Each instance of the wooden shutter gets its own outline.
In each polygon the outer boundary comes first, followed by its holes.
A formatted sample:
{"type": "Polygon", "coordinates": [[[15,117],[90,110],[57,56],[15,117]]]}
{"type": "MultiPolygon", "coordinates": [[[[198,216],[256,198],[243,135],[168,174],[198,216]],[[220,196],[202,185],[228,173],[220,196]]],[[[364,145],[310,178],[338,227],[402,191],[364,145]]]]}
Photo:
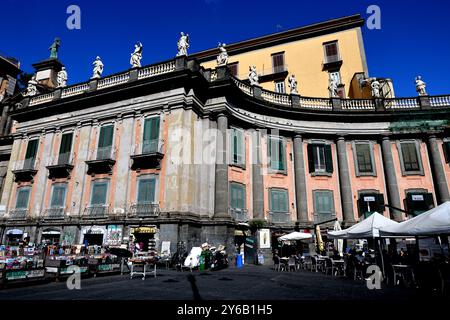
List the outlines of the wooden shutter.
{"type": "Polygon", "coordinates": [[[271,205],[270,211],[273,212],[277,212],[279,211],[278,204],[278,195],[276,191],[274,190],[270,190],[270,207],[271,205]]]}
{"type": "Polygon", "coordinates": [[[64,207],[65,196],[66,190],[66,186],[64,185],[54,185],[53,188],[53,190],[51,202],[51,207],[54,208],[64,207]]]}
{"type": "Polygon", "coordinates": [[[71,133],[67,133],[62,135],[59,153],[58,164],[64,164],[69,163],[72,141],[73,134],[71,133]]]}
{"type": "Polygon", "coordinates": [[[23,187],[18,190],[16,202],[16,209],[24,209],[28,208],[28,203],[29,199],[30,189],[29,187],[23,187]]]}
{"type": "Polygon", "coordinates": [[[37,151],[38,145],[38,139],[34,139],[36,140],[30,140],[28,143],[26,152],[25,159],[32,159],[36,158],[37,151]]]}
{"type": "Polygon", "coordinates": [[[154,201],[155,199],[155,179],[151,178],[153,179],[140,179],[139,181],[138,200],[137,198],[138,203],[150,203],[154,201]]]}
{"type": "Polygon", "coordinates": [[[92,190],[91,203],[91,205],[103,205],[106,203],[107,189],[108,183],[106,182],[94,182],[92,190]]]}
{"type": "Polygon", "coordinates": [[[333,163],[332,154],[331,145],[327,144],[325,145],[324,146],[325,158],[326,168],[326,172],[331,173],[333,173],[333,163]]]}
{"type": "Polygon", "coordinates": [[[113,132],[113,126],[111,125],[107,125],[109,126],[102,126],[100,132],[98,147],[100,148],[112,146],[113,132]]]}
{"type": "Polygon", "coordinates": [[[158,148],[159,132],[159,126],[160,118],[158,117],[152,117],[154,118],[146,119],[144,123],[143,144],[143,151],[146,152],[156,152],[158,148]]]}
{"type": "Polygon", "coordinates": [[[443,143],[443,147],[444,155],[446,163],[449,163],[450,161],[450,141],[444,141],[443,143]]]}
{"type": "Polygon", "coordinates": [[[278,143],[279,161],[278,169],[282,171],[286,170],[286,143],[284,139],[280,139],[278,143]]]}
{"type": "Polygon", "coordinates": [[[280,53],[272,55],[273,71],[274,73],[284,71],[284,53],[280,53]]]}
{"type": "Polygon", "coordinates": [[[309,173],[313,173],[315,172],[314,159],[314,146],[313,144],[309,144],[307,145],[308,163],[309,173]]]}

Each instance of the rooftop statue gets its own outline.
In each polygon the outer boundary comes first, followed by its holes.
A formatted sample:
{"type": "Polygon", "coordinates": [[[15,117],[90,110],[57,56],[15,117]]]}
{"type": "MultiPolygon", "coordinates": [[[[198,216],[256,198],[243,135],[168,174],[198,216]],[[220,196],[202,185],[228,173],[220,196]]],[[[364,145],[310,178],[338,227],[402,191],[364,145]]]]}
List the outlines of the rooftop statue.
{"type": "Polygon", "coordinates": [[[57,73],[57,88],[67,87],[67,83],[68,75],[66,70],[65,67],[61,67],[63,68],[57,73]]]}
{"type": "Polygon", "coordinates": [[[248,77],[250,82],[250,85],[259,85],[259,79],[258,75],[256,71],[256,66],[250,66],[249,69],[249,73],[248,77]]]}
{"type": "Polygon", "coordinates": [[[135,44],[135,48],[133,53],[131,53],[130,63],[133,69],[134,68],[141,67],[142,51],[143,47],[142,43],[138,42],[135,44]]]}
{"type": "Polygon", "coordinates": [[[97,56],[95,60],[92,64],[94,65],[93,71],[93,75],[91,79],[101,78],[104,68],[104,66],[99,56],[97,56]]]}
{"type": "Polygon", "coordinates": [[[380,90],[380,83],[375,77],[371,83],[372,92],[372,96],[375,98],[379,98],[381,97],[380,90]]]}
{"type": "Polygon", "coordinates": [[[425,96],[427,95],[426,88],[426,83],[422,80],[421,76],[417,76],[415,80],[415,84],[417,93],[421,96],[425,96]]]}
{"type": "Polygon", "coordinates": [[[57,37],[49,48],[50,52],[50,59],[57,59],[58,57],[58,50],[61,44],[61,42],[60,38],[57,37]]]}
{"type": "Polygon", "coordinates": [[[225,47],[226,45],[225,43],[221,43],[219,42],[218,46],[220,51],[219,55],[217,57],[217,65],[222,66],[222,65],[226,65],[228,62],[228,54],[225,47]]]}
{"type": "Polygon", "coordinates": [[[330,97],[334,98],[338,97],[338,90],[337,92],[338,87],[338,83],[337,79],[333,78],[330,78],[329,83],[328,89],[330,94],[330,97]]]}
{"type": "Polygon", "coordinates": [[[298,84],[294,74],[288,77],[288,85],[290,89],[290,93],[293,94],[298,94],[298,87],[297,89],[298,84]]]}
{"type": "Polygon", "coordinates": [[[38,83],[35,78],[35,76],[33,76],[32,79],[30,79],[27,86],[26,91],[23,95],[24,96],[34,96],[38,93],[37,89],[37,85],[38,83]]]}
{"type": "Polygon", "coordinates": [[[180,34],[180,37],[177,44],[178,48],[178,51],[177,56],[188,55],[187,50],[189,47],[189,35],[187,34],[185,35],[182,31],[180,34]]]}

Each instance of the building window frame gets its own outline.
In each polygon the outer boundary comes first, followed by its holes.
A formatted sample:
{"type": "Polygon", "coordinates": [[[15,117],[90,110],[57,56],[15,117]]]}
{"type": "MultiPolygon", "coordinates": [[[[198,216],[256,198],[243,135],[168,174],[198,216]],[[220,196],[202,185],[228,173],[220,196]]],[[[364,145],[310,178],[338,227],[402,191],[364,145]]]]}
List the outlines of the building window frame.
{"type": "Polygon", "coordinates": [[[274,82],[275,88],[275,92],[278,93],[282,94],[286,94],[286,89],[285,82],[284,80],[282,81],[276,81],[274,82]]]}
{"type": "MultiPolygon", "coordinates": [[[[246,137],[244,129],[232,126],[230,128],[230,144],[229,144],[231,148],[230,153],[230,165],[239,167],[243,169],[247,168],[246,167],[246,137]],[[241,162],[238,161],[239,159],[235,159],[235,139],[237,133],[240,135],[241,139],[241,162]]],[[[238,158],[239,154],[238,152],[237,157],[238,158]]]]}
{"type": "Polygon", "coordinates": [[[377,177],[376,162],[375,164],[374,149],[375,144],[373,141],[369,141],[357,140],[356,141],[352,141],[352,150],[354,161],[353,160],[355,171],[356,177],[366,176],[370,176],[377,177]],[[370,161],[371,161],[372,171],[365,172],[361,172],[359,166],[357,150],[357,145],[369,145],[370,161]]]}
{"type": "Polygon", "coordinates": [[[247,209],[246,192],[246,185],[240,182],[232,181],[230,181],[229,186],[229,197],[230,195],[229,201],[229,205],[231,209],[237,210],[241,210],[243,211],[247,209]],[[233,206],[232,190],[233,188],[237,188],[241,189],[242,192],[243,190],[243,205],[244,206],[240,207],[233,206]]]}
{"type": "Polygon", "coordinates": [[[330,141],[320,140],[311,140],[307,142],[308,169],[311,176],[325,176],[332,177],[334,170],[333,155],[332,144],[330,141]],[[322,147],[324,156],[324,166],[325,166],[323,170],[319,170],[316,168],[316,164],[313,147],[322,147]],[[330,158],[328,160],[327,154],[330,158]]]}
{"type": "MultiPolygon", "coordinates": [[[[113,149],[114,151],[115,131],[116,127],[114,122],[104,122],[106,123],[102,123],[99,127],[97,139],[96,159],[99,160],[108,159],[112,157],[113,149]],[[102,128],[107,127],[110,126],[112,127],[111,146],[110,144],[111,151],[110,149],[110,155],[106,157],[99,157],[99,148],[101,148],[100,145],[100,140],[102,128]]],[[[103,146],[103,148],[107,148],[105,147],[103,146]]]]}
{"type": "Polygon", "coordinates": [[[137,204],[141,204],[146,203],[148,202],[139,202],[140,182],[143,180],[149,180],[153,179],[154,181],[154,197],[152,201],[151,200],[151,204],[159,204],[159,175],[157,174],[142,174],[137,177],[136,182],[136,188],[135,203],[137,204]]]}
{"type": "Polygon", "coordinates": [[[404,176],[419,175],[424,176],[424,172],[421,153],[420,150],[420,141],[416,140],[410,140],[400,140],[396,141],[397,151],[398,149],[399,158],[402,174],[404,176]],[[402,144],[406,144],[409,143],[413,143],[415,147],[415,149],[419,170],[407,170],[405,169],[404,158],[402,148],[402,144]]]}
{"type": "Polygon", "coordinates": [[[32,187],[27,185],[28,186],[22,186],[18,188],[17,189],[16,196],[15,207],[13,208],[20,210],[28,210],[29,208],[31,193],[32,187]],[[18,207],[19,199],[19,194],[26,190],[28,192],[26,204],[27,205],[23,206],[18,207]]]}
{"type": "Polygon", "coordinates": [[[325,189],[314,189],[313,192],[313,202],[314,214],[315,216],[326,215],[336,216],[336,210],[334,200],[334,194],[333,190],[325,189]],[[330,211],[318,211],[318,195],[321,194],[325,194],[325,193],[329,195],[331,200],[331,206],[330,211]]]}
{"type": "Polygon", "coordinates": [[[276,135],[268,135],[267,138],[267,149],[268,165],[269,173],[280,173],[286,175],[287,175],[287,159],[286,155],[287,151],[287,142],[285,137],[276,135]],[[283,161],[278,161],[278,163],[282,162],[283,166],[283,168],[277,167],[279,168],[273,168],[272,166],[275,162],[272,161],[272,154],[271,150],[272,145],[272,141],[277,141],[278,146],[277,151],[280,150],[278,155],[282,155],[283,161]],[[280,144],[280,140],[281,142],[281,147],[280,144]]]}
{"type": "Polygon", "coordinates": [[[412,188],[410,189],[406,189],[405,192],[404,206],[407,210],[408,212],[408,217],[411,218],[421,214],[422,213],[427,211],[428,209],[422,212],[417,214],[415,213],[410,213],[411,208],[408,205],[408,197],[410,194],[413,195],[421,195],[425,196],[423,201],[427,201],[426,196],[431,195],[432,206],[430,209],[436,207],[436,202],[433,193],[428,191],[427,189],[421,188],[412,188]]]}
{"type": "Polygon", "coordinates": [[[71,158],[73,153],[74,143],[74,139],[75,135],[73,130],[67,130],[69,131],[65,131],[61,132],[61,138],[59,147],[58,152],[58,158],[57,163],[60,164],[67,164],[71,163],[71,158]],[[68,152],[64,152],[69,154],[68,155],[67,159],[64,159],[64,157],[61,161],[61,155],[65,153],[61,153],[63,145],[62,146],[63,138],[64,136],[68,136],[66,135],[71,135],[70,145],[70,149],[68,152]]]}
{"type": "Polygon", "coordinates": [[[289,207],[290,209],[289,202],[289,190],[285,188],[273,187],[271,187],[268,189],[269,193],[269,210],[271,213],[278,214],[290,214],[290,212],[289,207]],[[286,210],[279,210],[275,211],[273,206],[272,193],[273,192],[281,192],[285,194],[286,196],[286,210]]]}
{"type": "MultiPolygon", "coordinates": [[[[358,216],[361,222],[361,217],[365,217],[363,218],[366,219],[377,210],[373,210],[373,211],[370,215],[366,216],[365,213],[367,212],[362,213],[361,211],[360,204],[361,197],[364,195],[371,196],[371,195],[375,195],[383,198],[383,204],[384,206],[385,202],[384,194],[379,192],[381,191],[375,189],[365,189],[361,190],[357,191],[358,198],[357,202],[358,216]]],[[[385,207],[382,207],[383,210],[381,212],[377,211],[378,213],[382,214],[386,211],[385,207]]],[[[378,203],[380,199],[375,199],[375,202],[378,203]]]]}
{"type": "Polygon", "coordinates": [[[49,208],[54,209],[66,208],[65,207],[65,205],[67,197],[67,193],[68,185],[67,183],[56,183],[52,184],[50,201],[49,208]],[[64,185],[64,195],[62,200],[62,204],[58,206],[54,205],[53,204],[53,200],[55,189],[55,188],[59,187],[63,187],[64,185]]]}
{"type": "Polygon", "coordinates": [[[142,118],[141,127],[141,135],[140,133],[141,141],[141,147],[139,151],[140,153],[144,153],[144,143],[145,125],[147,121],[151,121],[153,119],[159,119],[158,122],[158,136],[156,139],[152,139],[157,141],[156,150],[154,151],[158,152],[160,148],[160,143],[162,132],[161,119],[161,115],[159,114],[152,114],[146,116],[142,118]]]}
{"type": "Polygon", "coordinates": [[[90,194],[89,207],[96,206],[106,206],[108,205],[110,186],[110,179],[96,179],[92,181],[91,186],[90,194]],[[100,183],[106,183],[106,186],[105,199],[103,204],[97,203],[93,204],[94,190],[94,186],[100,183]]]}
{"type": "Polygon", "coordinates": [[[334,63],[342,60],[341,56],[340,55],[340,51],[339,44],[338,40],[333,40],[331,41],[325,42],[321,45],[323,46],[324,60],[325,63],[334,63]],[[331,56],[328,55],[327,52],[327,48],[331,45],[335,45],[336,49],[336,54],[331,56]],[[336,58],[334,59],[330,59],[329,61],[329,57],[334,57],[336,58]]]}
{"type": "Polygon", "coordinates": [[[283,50],[282,52],[278,52],[274,53],[271,54],[272,66],[272,71],[274,74],[286,71],[285,54],[285,53],[283,50]],[[275,65],[275,60],[279,57],[281,57],[282,62],[283,63],[279,65],[275,65]]]}

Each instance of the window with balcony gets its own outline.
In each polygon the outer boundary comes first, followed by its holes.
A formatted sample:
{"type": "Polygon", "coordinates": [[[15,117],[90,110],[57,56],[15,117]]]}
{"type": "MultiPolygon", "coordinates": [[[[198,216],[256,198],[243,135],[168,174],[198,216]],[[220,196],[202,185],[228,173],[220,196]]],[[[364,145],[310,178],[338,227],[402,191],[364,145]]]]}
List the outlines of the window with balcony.
{"type": "Polygon", "coordinates": [[[423,175],[423,168],[421,159],[420,154],[420,147],[418,141],[401,141],[397,143],[397,147],[399,152],[400,162],[403,175],[423,175]]]}
{"type": "Polygon", "coordinates": [[[337,41],[334,41],[326,43],[323,44],[325,57],[325,63],[331,63],[335,62],[340,61],[340,57],[339,52],[338,43],[337,41]]]}
{"type": "Polygon", "coordinates": [[[434,206],[433,194],[429,193],[425,190],[408,190],[406,193],[406,198],[405,200],[406,208],[408,212],[409,218],[416,216],[433,208],[434,206]]]}
{"type": "Polygon", "coordinates": [[[61,141],[58,158],[58,165],[62,165],[69,164],[70,162],[71,151],[72,147],[73,134],[71,131],[70,133],[66,133],[62,135],[61,141]]]}
{"type": "Polygon", "coordinates": [[[309,173],[316,174],[324,174],[328,175],[333,173],[333,167],[332,158],[331,145],[327,144],[319,144],[313,143],[308,145],[308,155],[309,173]]]}
{"type": "Polygon", "coordinates": [[[269,202],[270,220],[275,223],[282,223],[290,221],[289,204],[288,196],[288,192],[286,189],[272,188],[269,191],[269,202]]]}
{"type": "Polygon", "coordinates": [[[106,125],[101,127],[100,132],[98,143],[97,154],[97,160],[110,159],[112,154],[113,134],[114,126],[112,125],[106,125]]]}
{"type": "Polygon", "coordinates": [[[275,82],[275,92],[284,94],[285,92],[286,94],[285,83],[284,81],[278,81],[280,82],[275,82]]]}
{"type": "Polygon", "coordinates": [[[384,198],[383,194],[381,194],[375,191],[359,191],[358,208],[360,220],[366,219],[375,212],[381,213],[381,214],[385,211],[384,202],[384,198]]]}
{"type": "Polygon", "coordinates": [[[245,185],[236,182],[232,182],[230,185],[230,206],[231,214],[234,219],[238,221],[247,221],[246,214],[246,190],[245,185]]]}
{"type": "Polygon", "coordinates": [[[235,128],[231,128],[231,163],[232,165],[243,166],[245,165],[245,142],[244,131],[241,129],[235,128]]]}
{"type": "Polygon", "coordinates": [[[90,199],[90,203],[87,208],[87,213],[86,217],[89,218],[106,217],[108,209],[107,201],[107,197],[109,181],[107,180],[98,180],[92,182],[91,194],[90,199]]]}
{"type": "Polygon", "coordinates": [[[159,127],[160,121],[159,117],[153,117],[145,120],[144,125],[143,139],[142,150],[142,154],[154,153],[158,151],[159,137],[159,127]]]}
{"type": "Polygon", "coordinates": [[[65,178],[70,177],[70,173],[74,166],[71,163],[71,156],[73,135],[71,131],[70,133],[66,133],[62,135],[59,151],[57,158],[52,158],[47,168],[49,171],[49,179],[60,178],[65,178]]]}
{"type": "Polygon", "coordinates": [[[273,73],[277,73],[284,72],[286,68],[285,67],[285,63],[284,52],[280,53],[278,53],[272,54],[272,63],[273,73]]]}
{"type": "Polygon", "coordinates": [[[315,222],[319,223],[333,219],[335,216],[334,199],[333,195],[333,191],[329,190],[313,190],[314,212],[315,222]]]}
{"type": "Polygon", "coordinates": [[[138,179],[138,188],[137,203],[151,203],[155,201],[155,193],[156,179],[153,177],[143,177],[138,179]]]}
{"type": "Polygon", "coordinates": [[[17,191],[15,209],[11,210],[10,215],[11,219],[20,220],[22,220],[26,218],[28,211],[29,200],[31,191],[31,187],[27,186],[25,186],[17,189],[17,191]]]}
{"type": "Polygon", "coordinates": [[[38,139],[34,139],[29,141],[27,146],[25,158],[23,168],[25,170],[31,170],[35,168],[35,163],[37,155],[38,145],[39,141],[38,139]]]}
{"type": "Polygon", "coordinates": [[[355,160],[355,164],[356,176],[363,176],[376,175],[373,153],[373,145],[369,142],[353,142],[353,155],[355,160]]]}
{"type": "Polygon", "coordinates": [[[268,149],[269,165],[271,170],[280,172],[285,173],[286,171],[286,143],[284,137],[270,136],[268,138],[268,149]]]}
{"type": "Polygon", "coordinates": [[[136,215],[140,217],[153,217],[159,215],[159,205],[156,201],[157,181],[157,177],[152,175],[145,175],[138,178],[137,185],[137,196],[136,203],[132,205],[131,210],[132,215],[136,215]]]}
{"type": "Polygon", "coordinates": [[[59,184],[58,182],[58,184],[54,184],[52,187],[52,193],[51,197],[50,206],[47,210],[46,213],[46,217],[49,218],[63,218],[64,214],[66,195],[67,188],[67,184],[63,183],[59,184]]]}

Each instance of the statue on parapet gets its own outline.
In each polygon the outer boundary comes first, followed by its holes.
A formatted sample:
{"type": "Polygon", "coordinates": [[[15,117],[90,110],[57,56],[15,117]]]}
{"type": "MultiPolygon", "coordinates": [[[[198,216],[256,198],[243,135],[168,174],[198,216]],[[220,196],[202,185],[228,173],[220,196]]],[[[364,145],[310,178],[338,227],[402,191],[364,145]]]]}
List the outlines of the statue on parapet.
{"type": "Polygon", "coordinates": [[[249,73],[248,77],[250,82],[250,85],[259,85],[259,79],[258,75],[256,71],[256,66],[249,66],[249,73]]]}
{"type": "Polygon", "coordinates": [[[424,96],[428,95],[426,91],[426,83],[423,81],[421,76],[417,76],[415,79],[415,82],[416,90],[419,95],[420,96],[424,96]]]}
{"type": "Polygon", "coordinates": [[[142,52],[143,46],[141,42],[140,44],[139,40],[135,45],[135,48],[133,53],[131,53],[130,63],[132,67],[132,68],[136,68],[141,67],[142,52]]]}
{"type": "Polygon", "coordinates": [[[37,77],[33,76],[32,79],[29,80],[27,85],[26,92],[22,95],[25,96],[34,96],[38,93],[37,86],[38,83],[35,78],[37,77]]]}
{"type": "Polygon", "coordinates": [[[102,62],[100,57],[98,55],[95,60],[92,64],[94,65],[93,71],[93,75],[91,79],[94,79],[101,78],[104,68],[104,66],[102,62]]]}
{"type": "Polygon", "coordinates": [[[180,32],[180,37],[177,44],[178,50],[178,52],[176,56],[181,56],[185,55],[186,56],[188,55],[187,51],[190,45],[189,42],[189,36],[188,34],[184,34],[184,32],[180,32]]]}
{"type": "Polygon", "coordinates": [[[371,81],[370,87],[371,85],[372,93],[372,97],[375,98],[379,98],[381,97],[380,88],[381,86],[379,81],[375,78],[371,81]]]}
{"type": "Polygon", "coordinates": [[[218,46],[220,51],[219,55],[217,57],[217,65],[219,66],[226,65],[228,62],[228,54],[225,47],[226,45],[225,43],[221,43],[219,42],[218,46]]]}
{"type": "Polygon", "coordinates": [[[62,88],[67,86],[68,75],[66,70],[65,67],[61,67],[63,68],[57,73],[57,88],[62,88]]]}
{"type": "Polygon", "coordinates": [[[290,89],[290,93],[293,94],[298,94],[298,83],[296,79],[294,74],[292,74],[292,75],[288,77],[288,85],[290,89]]]}
{"type": "Polygon", "coordinates": [[[330,77],[328,89],[330,94],[330,97],[335,98],[339,97],[338,92],[338,83],[337,79],[336,79],[332,77],[331,79],[330,77]]]}

